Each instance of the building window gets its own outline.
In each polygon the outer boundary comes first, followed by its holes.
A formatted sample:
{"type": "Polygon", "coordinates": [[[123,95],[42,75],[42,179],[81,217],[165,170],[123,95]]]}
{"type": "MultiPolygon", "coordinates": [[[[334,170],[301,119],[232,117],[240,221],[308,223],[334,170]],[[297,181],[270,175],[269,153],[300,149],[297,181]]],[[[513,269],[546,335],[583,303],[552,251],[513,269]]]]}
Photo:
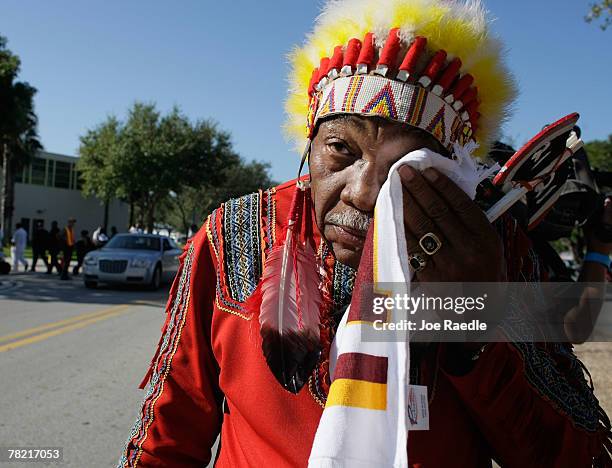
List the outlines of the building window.
{"type": "Polygon", "coordinates": [[[39,185],[45,185],[47,160],[45,159],[35,157],[32,159],[31,170],[31,183],[39,185]]]}
{"type": "Polygon", "coordinates": [[[46,183],[45,185],[49,186],[53,186],[54,177],[55,169],[55,161],[53,160],[47,160],[47,174],[46,183]]]}
{"type": "Polygon", "coordinates": [[[71,164],[67,162],[55,161],[55,171],[54,186],[60,188],[70,188],[70,176],[71,164]]]}

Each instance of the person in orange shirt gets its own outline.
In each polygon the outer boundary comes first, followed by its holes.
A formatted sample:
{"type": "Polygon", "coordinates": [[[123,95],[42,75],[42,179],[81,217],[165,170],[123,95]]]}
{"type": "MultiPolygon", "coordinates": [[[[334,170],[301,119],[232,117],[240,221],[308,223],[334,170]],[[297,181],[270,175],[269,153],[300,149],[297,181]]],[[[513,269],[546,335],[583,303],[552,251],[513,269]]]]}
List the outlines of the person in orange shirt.
{"type": "Polygon", "coordinates": [[[68,274],[70,263],[72,256],[73,249],[75,244],[74,227],[77,219],[69,218],[67,224],[61,233],[62,249],[62,267],[60,279],[65,280],[69,280],[70,278],[68,274]]]}

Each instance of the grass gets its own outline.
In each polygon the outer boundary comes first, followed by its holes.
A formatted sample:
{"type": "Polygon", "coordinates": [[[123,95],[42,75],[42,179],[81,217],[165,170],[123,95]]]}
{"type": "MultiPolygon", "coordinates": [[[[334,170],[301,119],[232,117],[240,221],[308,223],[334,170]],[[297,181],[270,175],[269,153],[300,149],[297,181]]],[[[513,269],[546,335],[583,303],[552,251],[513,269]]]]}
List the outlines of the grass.
{"type": "MultiPolygon", "coordinates": [[[[10,258],[11,256],[11,246],[4,246],[3,250],[5,257],[10,258]]],[[[27,246],[25,252],[25,258],[30,259],[32,259],[32,250],[31,246],[27,246]]]]}
{"type": "MultiPolygon", "coordinates": [[[[31,246],[27,246],[25,252],[25,258],[29,260],[32,260],[33,256],[32,254],[32,250],[31,246]]],[[[11,246],[5,246],[3,249],[4,254],[7,260],[11,258],[11,246]]],[[[74,248],[73,251],[72,259],[76,261],[76,252],[74,248]]],[[[58,255],[60,258],[62,255],[61,251],[58,255]]],[[[47,251],[47,256],[49,256],[48,252],[47,251]]]]}

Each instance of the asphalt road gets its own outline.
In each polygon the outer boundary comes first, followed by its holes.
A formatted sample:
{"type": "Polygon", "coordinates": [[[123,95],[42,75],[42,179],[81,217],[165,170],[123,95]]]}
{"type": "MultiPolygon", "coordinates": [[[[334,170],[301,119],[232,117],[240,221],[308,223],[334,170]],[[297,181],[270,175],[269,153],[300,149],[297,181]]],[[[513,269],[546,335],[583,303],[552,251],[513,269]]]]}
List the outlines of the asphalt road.
{"type": "MultiPolygon", "coordinates": [[[[63,447],[65,460],[60,466],[87,468],[115,467],[136,416],[143,393],[137,387],[145,373],[160,335],[168,286],[157,292],[134,289],[85,289],[79,279],[64,283],[56,277],[37,273],[0,277],[0,436],[0,445],[63,447]]],[[[41,463],[0,463],[0,466],[41,466],[41,463]]]]}

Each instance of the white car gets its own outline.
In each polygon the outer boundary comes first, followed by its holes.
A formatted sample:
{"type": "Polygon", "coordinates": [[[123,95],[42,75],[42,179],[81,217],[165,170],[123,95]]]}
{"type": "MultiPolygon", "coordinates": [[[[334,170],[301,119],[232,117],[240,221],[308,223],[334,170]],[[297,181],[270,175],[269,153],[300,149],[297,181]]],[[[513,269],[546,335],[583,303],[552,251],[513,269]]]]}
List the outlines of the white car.
{"type": "Polygon", "coordinates": [[[179,262],[178,258],[182,252],[179,246],[170,238],[158,235],[146,234],[117,234],[102,248],[88,253],[85,257],[83,269],[85,287],[94,288],[100,283],[148,285],[152,289],[158,289],[162,283],[172,280],[177,273],[179,262]]]}

